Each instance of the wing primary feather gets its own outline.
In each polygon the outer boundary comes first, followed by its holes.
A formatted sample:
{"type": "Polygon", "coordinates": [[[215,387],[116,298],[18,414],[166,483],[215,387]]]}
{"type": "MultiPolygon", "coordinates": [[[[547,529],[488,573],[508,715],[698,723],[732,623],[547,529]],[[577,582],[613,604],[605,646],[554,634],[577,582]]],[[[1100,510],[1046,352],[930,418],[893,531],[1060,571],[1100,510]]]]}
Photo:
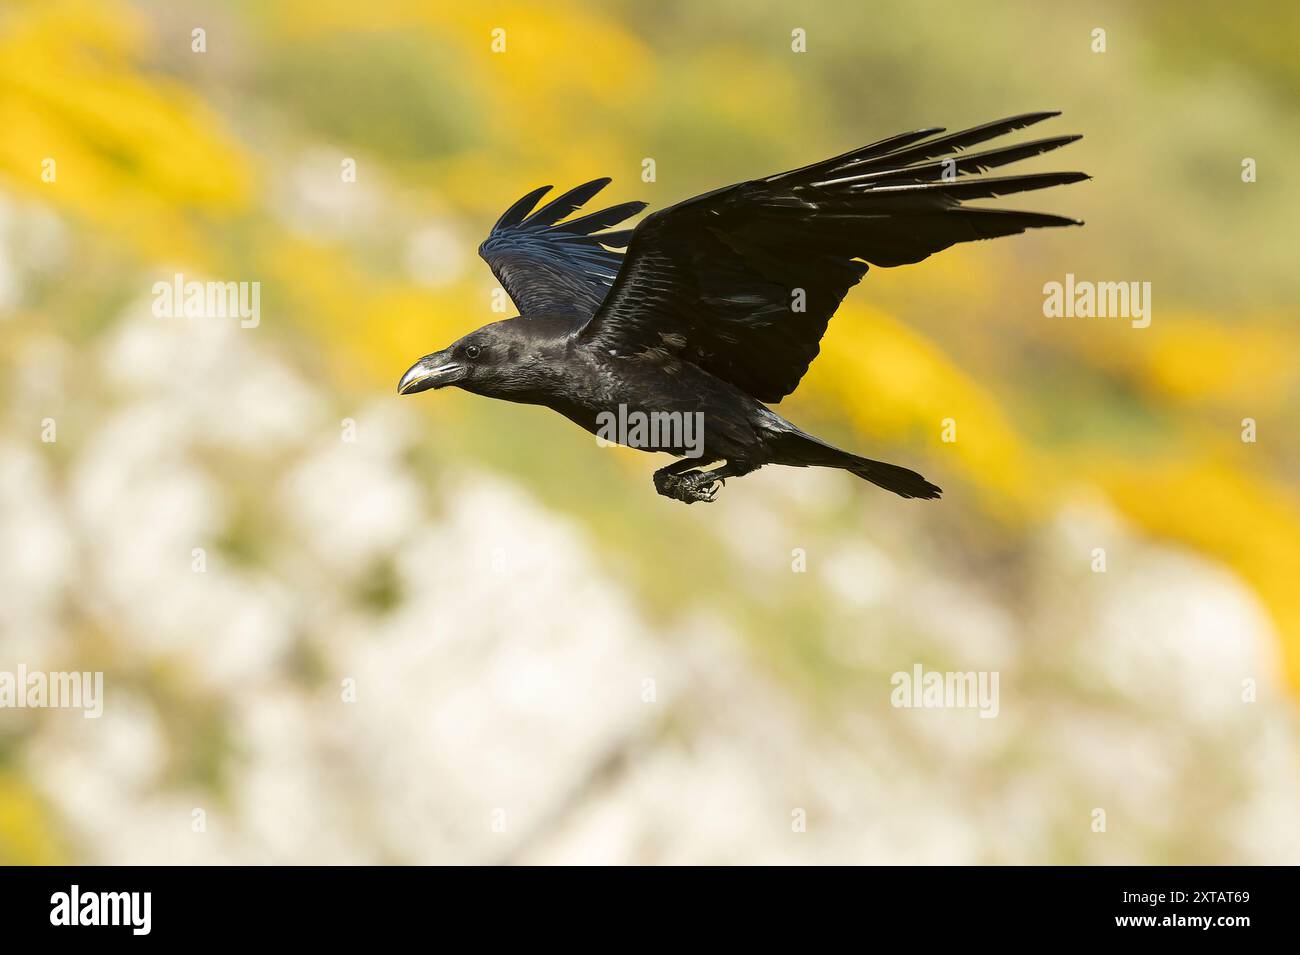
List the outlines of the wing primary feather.
{"type": "Polygon", "coordinates": [[[640,212],[646,208],[647,203],[640,201],[633,201],[614,206],[577,218],[561,223],[555,227],[557,231],[564,233],[586,235],[611,227],[640,212]]]}
{"type": "Polygon", "coordinates": [[[993,238],[1022,232],[1026,229],[1073,226],[1083,226],[1082,220],[1051,214],[1011,210],[958,207],[945,214],[963,217],[981,238],[993,238]]]}
{"type": "Polygon", "coordinates": [[[828,159],[767,177],[761,181],[765,183],[773,183],[793,181],[806,181],[816,175],[860,163],[872,158],[888,154],[892,151],[944,131],[943,127],[933,127],[889,137],[869,145],[857,148],[828,159]]]}
{"type": "Polygon", "coordinates": [[[1039,111],[1014,116],[984,124],[924,142],[910,148],[892,153],[887,157],[891,163],[916,161],[961,150],[1060,115],[1060,111],[1039,111]]]}
{"type": "Polygon", "coordinates": [[[491,231],[496,232],[513,227],[523,220],[527,214],[531,211],[541,197],[551,190],[552,186],[547,185],[539,187],[520,198],[507,209],[496,222],[491,231]]]}
{"type": "Polygon", "coordinates": [[[983,177],[951,182],[933,182],[875,186],[869,191],[873,194],[920,192],[944,195],[958,200],[996,197],[1088,180],[1093,177],[1081,172],[1060,172],[998,177],[983,177]]]}
{"type": "Polygon", "coordinates": [[[802,179],[832,171],[849,170],[855,167],[892,168],[958,151],[1059,115],[1060,111],[1037,111],[1002,119],[936,138],[928,138],[946,131],[942,126],[896,135],[827,160],[767,178],[765,182],[788,181],[792,179],[802,179]]]}
{"type": "Polygon", "coordinates": [[[1069,135],[1033,141],[941,160],[913,165],[879,169],[815,183],[819,189],[837,185],[852,185],[864,188],[874,188],[875,184],[899,180],[932,181],[941,177],[945,172],[964,173],[977,173],[1045,153],[1077,141],[1082,136],[1069,135]]]}
{"type": "Polygon", "coordinates": [[[612,181],[609,177],[601,177],[573,188],[551,201],[528,217],[523,223],[523,228],[535,228],[552,225],[582,206],[612,181]]]}

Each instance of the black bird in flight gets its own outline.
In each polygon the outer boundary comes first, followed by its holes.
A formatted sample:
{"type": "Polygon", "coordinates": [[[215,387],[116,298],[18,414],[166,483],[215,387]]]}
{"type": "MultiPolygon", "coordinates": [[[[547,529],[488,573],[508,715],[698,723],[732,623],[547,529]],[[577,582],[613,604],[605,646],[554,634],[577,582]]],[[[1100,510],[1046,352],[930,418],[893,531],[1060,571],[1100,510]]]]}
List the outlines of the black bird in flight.
{"type": "Polygon", "coordinates": [[[1076,182],[1089,177],[1079,171],[984,177],[980,173],[1058,148],[1081,137],[1070,134],[966,154],[965,149],[1059,114],[1035,111],[948,135],[941,127],[904,133],[803,168],[718,189],[649,215],[633,229],[604,232],[644,209],[645,202],[628,202],[562,222],[609,183],[608,177],[585,183],[532,211],[549,186],[527,193],[504,213],[478,250],[521,312],[519,316],[487,325],[417,362],[400,378],[399,394],[453,385],[484,396],[549,407],[595,434],[606,436],[612,420],[642,424],[625,443],[682,458],[653,475],[658,493],[688,503],[713,500],[720,483],[770,464],[840,468],[906,498],[937,499],[942,491],[912,470],[847,453],[804,432],[766,407],[793,392],[819,350],[819,342],[840,302],[871,266],[890,267],[915,263],[956,243],[1019,234],[1027,229],[1083,224],[1058,215],[966,206],[963,202],[1076,182]],[[691,434],[690,422],[702,423],[702,434],[691,434]]]}

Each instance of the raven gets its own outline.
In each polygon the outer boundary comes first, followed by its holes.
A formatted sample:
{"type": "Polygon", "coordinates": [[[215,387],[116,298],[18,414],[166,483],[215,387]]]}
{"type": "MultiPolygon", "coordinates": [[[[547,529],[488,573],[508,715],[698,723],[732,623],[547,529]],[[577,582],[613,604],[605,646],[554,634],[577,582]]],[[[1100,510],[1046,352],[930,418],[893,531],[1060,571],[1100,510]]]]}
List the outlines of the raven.
{"type": "Polygon", "coordinates": [[[968,148],[1057,115],[1055,111],[1027,113],[950,134],[938,127],[900,134],[812,165],[714,190],[649,215],[633,229],[607,231],[646,208],[632,201],[565,220],[611,181],[604,177],[577,187],[532,211],[551,186],[540,187],[519,199],[500,217],[479,250],[521,315],[484,326],[414,364],[398,382],[401,395],[452,385],[480,395],[548,407],[601,436],[613,416],[670,423],[688,419],[702,422],[702,441],[688,442],[682,427],[650,429],[660,440],[645,441],[645,428],[619,442],[681,458],[653,474],[658,493],[686,503],[713,500],[721,483],[769,464],[841,468],[905,498],[937,499],[942,491],[913,470],[853,455],[807,434],[766,407],[793,392],[815,356],[831,315],[871,265],[890,267],[915,263],[955,243],[1018,234],[1029,228],[1082,225],[1078,220],[1048,214],[967,206],[962,202],[1088,180],[1080,171],[983,177],[985,171],[1052,150],[1081,138],[1070,134],[966,154],[968,148]]]}

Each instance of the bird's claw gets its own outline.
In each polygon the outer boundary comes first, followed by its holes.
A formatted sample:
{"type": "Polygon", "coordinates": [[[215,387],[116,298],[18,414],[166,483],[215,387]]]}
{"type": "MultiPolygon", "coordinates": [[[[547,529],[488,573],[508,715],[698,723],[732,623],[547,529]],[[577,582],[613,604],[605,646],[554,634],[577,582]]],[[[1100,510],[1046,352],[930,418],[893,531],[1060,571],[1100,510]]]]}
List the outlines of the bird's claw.
{"type": "Polygon", "coordinates": [[[724,484],[725,480],[715,478],[705,472],[697,471],[690,471],[683,474],[663,474],[657,473],[654,477],[654,483],[659,494],[689,504],[697,502],[713,502],[720,486],[724,484]]]}

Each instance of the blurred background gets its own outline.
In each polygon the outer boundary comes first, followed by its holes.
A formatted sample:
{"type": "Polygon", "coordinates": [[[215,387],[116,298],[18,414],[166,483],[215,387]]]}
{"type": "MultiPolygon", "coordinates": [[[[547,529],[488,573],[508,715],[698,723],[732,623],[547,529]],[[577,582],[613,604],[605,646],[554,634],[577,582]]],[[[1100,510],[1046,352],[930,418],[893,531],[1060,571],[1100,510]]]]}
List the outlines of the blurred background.
{"type": "Polygon", "coordinates": [[[1289,3],[868,4],[563,2],[3,0],[0,30],[0,669],[104,671],[104,712],[0,709],[0,863],[262,863],[1271,863],[1300,861],[1300,489],[1300,275],[1296,237],[1300,7],[1289,3]],[[946,489],[942,503],[904,502],[840,473],[771,469],[729,484],[714,505],[688,508],[654,495],[649,474],[668,460],[607,448],[553,413],[449,391],[397,399],[395,381],[414,359],[492,319],[493,278],[474,250],[502,210],[531,187],[615,177],[601,199],[663,206],[713,187],[798,166],[910,128],[969,125],[1036,108],[1065,112],[1020,138],[1081,131],[1085,140],[1017,169],[1083,169],[1095,181],[1021,198],[1020,206],[1085,218],[1087,227],[957,247],[909,269],[873,269],[833,320],[821,357],[781,413],[844,447],[916,468],[946,489]],[[1000,714],[891,708],[892,673],[925,669],[1000,673],[1000,714]],[[1152,324],[1043,317],[1043,284],[1078,279],[1152,282],[1152,324]],[[154,317],[152,287],[180,272],[188,279],[261,282],[261,322],[154,317]]]}

